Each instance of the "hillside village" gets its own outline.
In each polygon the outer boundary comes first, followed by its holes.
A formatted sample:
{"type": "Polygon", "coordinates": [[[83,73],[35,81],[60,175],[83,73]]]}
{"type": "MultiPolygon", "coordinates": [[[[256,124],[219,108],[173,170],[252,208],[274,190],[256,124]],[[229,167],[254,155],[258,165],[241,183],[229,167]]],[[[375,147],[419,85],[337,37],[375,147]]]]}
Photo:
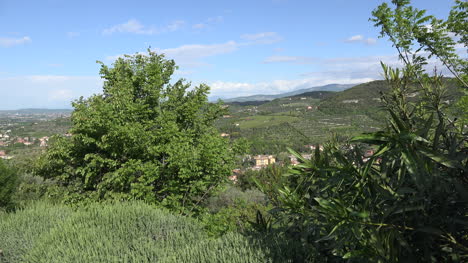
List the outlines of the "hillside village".
{"type": "Polygon", "coordinates": [[[52,135],[60,134],[68,137],[72,135],[68,133],[69,125],[70,110],[27,109],[26,110],[6,111],[0,111],[0,159],[13,159],[15,156],[32,151],[32,149],[41,148],[46,148],[52,135]]]}
{"type": "Polygon", "coordinates": [[[40,138],[30,137],[22,137],[10,136],[8,135],[10,130],[6,130],[4,134],[0,134],[0,158],[3,159],[10,159],[14,158],[14,155],[9,155],[7,154],[8,150],[4,150],[2,149],[14,148],[20,146],[35,147],[46,147],[48,146],[49,136],[44,136],[40,138]]]}

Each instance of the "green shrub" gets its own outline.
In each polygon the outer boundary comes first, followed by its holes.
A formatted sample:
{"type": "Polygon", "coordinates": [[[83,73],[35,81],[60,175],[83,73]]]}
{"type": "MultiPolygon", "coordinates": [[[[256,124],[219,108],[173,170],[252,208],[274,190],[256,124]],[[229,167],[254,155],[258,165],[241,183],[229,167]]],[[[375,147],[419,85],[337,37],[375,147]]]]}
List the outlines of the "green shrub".
{"type": "Polygon", "coordinates": [[[230,233],[215,239],[208,237],[202,226],[193,219],[172,215],[167,212],[140,202],[119,203],[111,204],[92,204],[88,206],[74,209],[63,205],[52,205],[42,202],[23,210],[8,214],[0,214],[0,248],[3,252],[0,262],[145,262],[272,262],[267,257],[268,250],[259,249],[256,243],[238,234],[230,233]]]}
{"type": "Polygon", "coordinates": [[[50,200],[48,193],[51,190],[56,187],[52,181],[48,180],[44,180],[43,178],[35,176],[28,174],[24,174],[18,177],[18,184],[15,192],[13,196],[14,203],[18,207],[23,207],[28,205],[28,203],[33,202],[46,197],[50,200]]]}
{"type": "Polygon", "coordinates": [[[237,232],[246,233],[253,230],[251,223],[256,221],[257,212],[265,213],[271,208],[267,204],[266,196],[258,190],[254,189],[243,191],[236,186],[229,186],[226,190],[207,200],[205,206],[209,209],[206,213],[200,216],[200,221],[204,224],[206,229],[210,236],[218,236],[223,235],[229,232],[237,232]]]}
{"type": "Polygon", "coordinates": [[[207,200],[206,205],[210,212],[216,213],[217,212],[224,208],[229,207],[235,206],[239,202],[250,204],[255,204],[266,205],[267,200],[265,195],[257,189],[249,189],[244,191],[238,187],[233,185],[230,185],[222,192],[215,196],[211,197],[207,200]]]}
{"type": "Polygon", "coordinates": [[[14,206],[12,198],[17,186],[18,178],[15,172],[11,168],[7,166],[0,159],[0,209],[10,209],[14,206]]]}

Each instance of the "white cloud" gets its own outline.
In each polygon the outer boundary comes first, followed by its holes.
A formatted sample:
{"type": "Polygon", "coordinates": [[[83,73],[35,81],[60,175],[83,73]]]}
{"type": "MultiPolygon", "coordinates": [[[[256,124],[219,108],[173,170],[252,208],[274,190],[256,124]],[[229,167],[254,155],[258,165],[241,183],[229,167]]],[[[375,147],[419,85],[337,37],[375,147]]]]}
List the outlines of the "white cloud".
{"type": "Polygon", "coordinates": [[[67,32],[67,37],[70,38],[74,38],[80,36],[80,33],[78,32],[67,32]]]}
{"type": "Polygon", "coordinates": [[[350,37],[345,40],[346,43],[363,43],[369,45],[373,45],[377,43],[377,40],[373,38],[367,38],[367,39],[362,35],[355,35],[350,37]]]}
{"type": "Polygon", "coordinates": [[[176,31],[180,29],[185,25],[185,21],[181,20],[177,20],[175,21],[174,21],[168,25],[166,26],[166,30],[171,32],[176,31]]]}
{"type": "Polygon", "coordinates": [[[31,38],[29,36],[25,36],[21,38],[4,37],[0,37],[0,46],[3,47],[10,47],[18,45],[20,45],[32,42],[31,38]]]}
{"type": "Polygon", "coordinates": [[[66,89],[57,89],[59,90],[55,90],[49,91],[48,96],[49,100],[52,101],[62,101],[66,100],[67,101],[71,101],[73,97],[73,93],[72,90],[66,89]]]}
{"type": "Polygon", "coordinates": [[[185,21],[181,20],[177,20],[172,22],[164,27],[146,26],[141,23],[135,19],[131,19],[127,21],[127,22],[113,26],[109,28],[103,30],[103,34],[108,35],[115,33],[129,33],[147,35],[151,35],[158,34],[166,32],[171,32],[176,31],[180,29],[185,25],[185,21]]]}
{"type": "Polygon", "coordinates": [[[174,75],[182,76],[186,76],[191,75],[196,72],[192,70],[176,70],[174,73],[174,75]]]}
{"type": "MultiPolygon", "coordinates": [[[[400,61],[397,54],[392,55],[373,56],[351,57],[342,57],[327,59],[316,58],[315,62],[313,63],[321,67],[321,71],[311,72],[300,74],[304,77],[319,76],[326,78],[340,78],[342,77],[350,79],[370,78],[375,79],[381,79],[383,73],[380,62],[384,63],[388,66],[395,68],[401,68],[405,65],[400,61]]],[[[428,60],[428,64],[423,68],[429,73],[433,71],[435,66],[439,72],[446,76],[453,76],[442,63],[434,57],[428,60]]],[[[428,54],[421,53],[421,55],[426,55],[428,54]]]]}
{"type": "Polygon", "coordinates": [[[34,75],[25,77],[23,77],[27,80],[29,80],[35,83],[48,82],[62,82],[68,80],[69,80],[73,77],[66,76],[52,75],[34,75]]]}
{"type": "Polygon", "coordinates": [[[301,75],[305,77],[318,76],[326,78],[334,78],[357,79],[365,78],[380,79],[382,71],[380,63],[381,61],[388,65],[394,67],[403,65],[400,62],[397,55],[386,55],[384,56],[374,56],[352,57],[342,57],[327,59],[316,58],[313,62],[322,67],[320,71],[304,73],[301,75]]]}
{"type": "Polygon", "coordinates": [[[363,42],[368,45],[373,45],[377,43],[377,40],[373,38],[368,38],[363,42]]]}
{"type": "MultiPolygon", "coordinates": [[[[186,67],[198,67],[208,65],[201,60],[204,58],[222,54],[226,54],[231,53],[237,50],[240,46],[240,44],[234,41],[228,41],[228,42],[217,44],[206,44],[208,45],[199,44],[183,45],[175,48],[161,49],[153,49],[158,53],[165,54],[166,58],[173,59],[175,60],[177,64],[186,67]]],[[[117,55],[115,56],[107,56],[105,60],[112,61],[124,55],[117,55]]],[[[141,54],[146,54],[146,52],[142,52],[141,54]]]]}
{"type": "Polygon", "coordinates": [[[201,23],[197,23],[199,24],[195,24],[191,27],[194,29],[202,29],[207,27],[207,24],[201,23]]]}
{"type": "Polygon", "coordinates": [[[317,59],[311,58],[313,57],[295,56],[283,56],[276,55],[268,57],[262,62],[267,64],[270,63],[288,63],[303,64],[312,63],[317,59]]]}
{"type": "Polygon", "coordinates": [[[157,33],[156,29],[154,28],[148,28],[141,24],[138,20],[134,19],[131,19],[125,23],[116,25],[106,29],[104,29],[103,34],[124,33],[146,34],[150,35],[157,33]]]}
{"type": "Polygon", "coordinates": [[[347,39],[346,41],[349,42],[359,42],[363,40],[365,38],[361,35],[356,35],[354,36],[353,36],[347,39]]]}
{"type": "Polygon", "coordinates": [[[260,32],[262,33],[250,34],[245,34],[241,36],[241,39],[251,42],[248,44],[272,44],[280,41],[284,39],[277,33],[275,32],[260,32]]]}
{"type": "Polygon", "coordinates": [[[464,45],[466,44],[458,43],[456,45],[455,43],[454,49],[455,47],[456,51],[462,51],[463,54],[463,50],[465,54],[467,50],[467,46],[464,45]]]}
{"type": "Polygon", "coordinates": [[[229,41],[224,43],[219,44],[201,45],[197,44],[193,45],[184,45],[176,48],[162,49],[161,51],[168,56],[174,57],[185,58],[199,58],[217,55],[220,54],[230,53],[238,49],[238,44],[234,41],[229,41]]]}
{"type": "Polygon", "coordinates": [[[241,96],[247,96],[259,94],[277,94],[291,91],[299,89],[309,88],[331,84],[354,84],[372,81],[372,78],[361,78],[335,77],[323,78],[323,76],[315,76],[306,78],[289,80],[276,80],[268,82],[249,83],[245,82],[230,82],[218,81],[210,83],[211,91],[211,96],[214,97],[229,98],[241,96]]]}
{"type": "Polygon", "coordinates": [[[259,94],[276,94],[306,88],[331,84],[354,84],[368,82],[373,80],[382,78],[380,60],[391,66],[401,66],[397,55],[388,55],[386,56],[348,57],[341,57],[326,59],[314,57],[300,56],[272,56],[264,60],[264,63],[279,63],[312,64],[321,68],[316,71],[301,74],[297,79],[281,80],[277,80],[253,83],[241,82],[217,81],[211,83],[212,93],[212,97],[221,97],[226,98],[259,94]]]}
{"type": "Polygon", "coordinates": [[[224,20],[223,16],[218,16],[214,17],[211,17],[202,22],[192,25],[192,28],[196,30],[200,30],[208,28],[216,24],[223,22],[224,20]]]}
{"type": "Polygon", "coordinates": [[[217,17],[212,17],[208,18],[206,22],[209,23],[219,23],[224,21],[224,17],[222,16],[215,16],[217,17]]]}
{"type": "MultiPolygon", "coordinates": [[[[223,54],[233,53],[242,47],[260,44],[269,44],[280,38],[275,32],[268,32],[266,33],[262,33],[250,35],[243,35],[242,38],[250,41],[242,43],[231,40],[224,43],[210,44],[192,44],[184,45],[174,48],[161,49],[157,48],[153,49],[155,52],[165,54],[167,58],[175,60],[178,65],[186,67],[199,67],[209,65],[201,60],[205,58],[223,54]]],[[[104,59],[108,61],[113,61],[124,55],[120,54],[118,55],[108,56],[104,59]]],[[[145,52],[140,52],[140,54],[148,54],[145,52]]]]}
{"type": "Polygon", "coordinates": [[[228,41],[228,42],[217,44],[200,45],[200,44],[187,45],[183,45],[175,48],[163,49],[159,49],[157,53],[164,53],[167,57],[175,60],[179,65],[191,67],[206,65],[200,60],[204,58],[222,54],[226,54],[231,53],[235,51],[239,48],[239,44],[234,41],[228,41]]]}
{"type": "MultiPolygon", "coordinates": [[[[261,33],[248,35],[242,35],[241,38],[249,41],[241,43],[232,40],[224,43],[214,44],[192,44],[184,45],[174,48],[169,48],[165,49],[155,48],[154,51],[165,54],[167,58],[175,60],[178,65],[186,67],[199,67],[208,65],[201,60],[204,58],[224,54],[232,53],[242,47],[260,44],[270,44],[282,39],[276,32],[265,32],[261,33]]],[[[123,56],[122,54],[109,56],[105,58],[108,61],[113,61],[123,56]]],[[[138,26],[133,29],[138,30],[142,29],[138,26]]],[[[217,17],[216,21],[222,19],[222,17],[217,17]]],[[[140,54],[148,54],[145,52],[140,52],[140,54]]]]}

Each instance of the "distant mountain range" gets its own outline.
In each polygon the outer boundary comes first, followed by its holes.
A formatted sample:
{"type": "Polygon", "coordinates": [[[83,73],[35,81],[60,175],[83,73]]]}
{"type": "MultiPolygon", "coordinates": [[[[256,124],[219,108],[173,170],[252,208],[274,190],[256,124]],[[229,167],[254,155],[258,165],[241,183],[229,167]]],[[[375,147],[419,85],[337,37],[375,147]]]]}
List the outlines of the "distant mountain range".
{"type": "Polygon", "coordinates": [[[297,90],[289,92],[272,95],[268,95],[262,94],[247,96],[231,98],[227,99],[223,99],[224,102],[236,102],[259,101],[270,101],[279,98],[289,97],[309,92],[320,91],[342,91],[349,88],[360,84],[327,84],[329,85],[320,86],[297,90]]]}

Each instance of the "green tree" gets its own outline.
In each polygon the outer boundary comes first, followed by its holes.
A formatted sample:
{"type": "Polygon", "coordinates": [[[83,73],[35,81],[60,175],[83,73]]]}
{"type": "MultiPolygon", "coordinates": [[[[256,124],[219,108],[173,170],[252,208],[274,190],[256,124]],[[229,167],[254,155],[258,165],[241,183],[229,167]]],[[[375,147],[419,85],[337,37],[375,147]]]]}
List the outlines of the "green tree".
{"type": "Polygon", "coordinates": [[[410,5],[410,0],[393,0],[391,1],[395,8],[393,9],[386,3],[381,4],[372,13],[373,17],[369,20],[373,22],[376,27],[380,28],[381,37],[387,37],[398,52],[400,60],[411,69],[408,73],[413,74],[413,77],[419,77],[424,71],[423,66],[428,63],[428,59],[434,56],[444,65],[451,74],[459,80],[463,87],[468,88],[468,81],[466,80],[468,71],[468,60],[465,58],[461,58],[457,52],[457,44],[461,47],[467,47],[467,33],[468,21],[466,12],[468,8],[468,2],[461,0],[456,0],[447,20],[438,19],[431,15],[426,15],[426,10],[419,10],[410,5]]]}
{"type": "Polygon", "coordinates": [[[16,190],[18,179],[17,174],[9,167],[0,160],[0,209],[3,208],[8,210],[13,208],[13,202],[12,197],[16,190]]]}
{"type": "Polygon", "coordinates": [[[387,37],[398,52],[400,60],[404,63],[408,74],[422,86],[421,76],[423,75],[424,71],[423,67],[428,64],[428,59],[435,56],[443,65],[459,82],[464,89],[465,96],[460,99],[457,106],[461,112],[460,117],[459,126],[464,126],[468,121],[468,60],[466,56],[460,58],[460,53],[466,53],[468,46],[468,2],[463,0],[456,0],[446,21],[430,15],[426,15],[426,10],[418,10],[410,5],[410,0],[391,0],[395,8],[393,9],[386,3],[381,4],[372,13],[373,17],[369,20],[373,22],[375,26],[380,28],[381,37],[387,37]]]}
{"type": "Polygon", "coordinates": [[[91,198],[97,200],[111,198],[126,199],[135,198],[173,208],[190,211],[205,198],[209,196],[231,173],[235,152],[231,148],[228,140],[222,138],[212,124],[224,111],[220,104],[208,103],[207,98],[209,87],[203,84],[192,88],[183,78],[171,84],[171,76],[177,68],[173,60],[169,60],[149,50],[148,55],[137,54],[120,58],[110,68],[99,61],[101,65],[100,75],[105,79],[102,93],[86,99],[81,98],[73,103],[71,138],[57,137],[45,154],[39,159],[34,172],[44,177],[54,179],[67,188],[71,199],[91,198]]]}

